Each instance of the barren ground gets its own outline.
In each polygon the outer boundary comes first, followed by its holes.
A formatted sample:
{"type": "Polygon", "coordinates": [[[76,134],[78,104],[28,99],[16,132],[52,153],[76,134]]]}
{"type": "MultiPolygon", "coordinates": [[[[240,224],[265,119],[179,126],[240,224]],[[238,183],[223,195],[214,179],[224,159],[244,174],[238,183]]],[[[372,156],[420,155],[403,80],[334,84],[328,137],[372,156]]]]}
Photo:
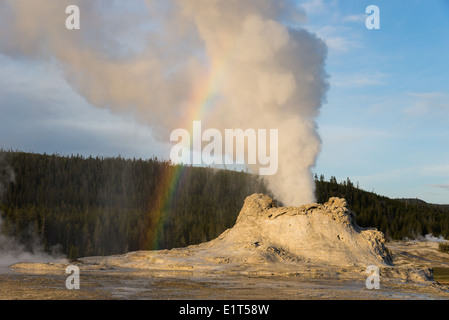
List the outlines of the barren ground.
{"type": "MultiPolygon", "coordinates": [[[[303,269],[296,273],[281,275],[274,270],[272,276],[268,272],[249,274],[194,273],[187,271],[138,271],[129,269],[89,270],[81,270],[80,277],[81,288],[77,290],[68,290],[65,286],[66,277],[64,264],[51,266],[43,265],[35,265],[31,270],[26,264],[21,268],[1,268],[0,281],[0,299],[6,300],[13,299],[28,300],[63,299],[189,299],[257,299],[266,300],[319,299],[445,299],[449,299],[449,288],[432,281],[412,281],[408,279],[382,277],[381,270],[380,289],[367,289],[365,285],[366,276],[363,271],[353,272],[349,270],[303,269]]],[[[398,266],[419,266],[443,268],[449,267],[449,255],[438,252],[436,242],[410,242],[392,242],[385,244],[392,252],[394,263],[398,266]]]]}

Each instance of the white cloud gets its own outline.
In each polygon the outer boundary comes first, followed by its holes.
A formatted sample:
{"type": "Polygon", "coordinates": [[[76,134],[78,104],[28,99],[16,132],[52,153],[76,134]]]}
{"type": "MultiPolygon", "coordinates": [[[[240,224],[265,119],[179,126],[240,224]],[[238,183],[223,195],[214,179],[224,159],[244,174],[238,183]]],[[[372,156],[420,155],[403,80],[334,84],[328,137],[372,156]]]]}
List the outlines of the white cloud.
{"type": "Polygon", "coordinates": [[[364,23],[366,20],[366,14],[354,14],[352,15],[347,15],[342,17],[342,21],[344,22],[357,23],[364,23]]]}
{"type": "Polygon", "coordinates": [[[449,184],[438,184],[434,185],[429,185],[434,188],[444,189],[448,191],[449,191],[449,184]]]}
{"type": "Polygon", "coordinates": [[[342,52],[348,52],[355,44],[354,42],[344,37],[338,36],[327,36],[329,37],[324,37],[324,40],[326,44],[331,51],[342,52]]]}
{"type": "Polygon", "coordinates": [[[436,177],[449,176],[449,165],[447,164],[438,164],[434,165],[430,165],[421,167],[421,169],[420,169],[423,173],[427,175],[431,175],[436,177]]]}
{"type": "Polygon", "coordinates": [[[88,103],[66,83],[62,77],[61,72],[54,64],[38,62],[30,60],[12,59],[0,54],[0,62],[2,66],[0,73],[0,147],[16,149],[25,151],[67,154],[97,155],[108,156],[121,154],[126,157],[137,157],[148,158],[154,155],[168,159],[168,147],[156,141],[150,128],[138,122],[132,114],[116,114],[107,109],[96,108],[88,103]]]}
{"type": "Polygon", "coordinates": [[[310,22],[309,28],[325,41],[331,53],[346,53],[354,49],[360,48],[361,44],[359,31],[363,31],[365,27],[358,28],[354,24],[362,24],[366,19],[366,14],[363,12],[355,12],[351,14],[344,15],[342,14],[338,0],[306,0],[298,5],[303,8],[310,22]]]}
{"type": "Polygon", "coordinates": [[[327,24],[315,27],[311,26],[311,30],[317,34],[317,36],[324,40],[328,48],[330,53],[346,53],[354,49],[357,49],[361,47],[361,45],[357,37],[358,37],[357,33],[350,27],[340,24],[340,20],[336,20],[335,24],[327,24]]]}
{"type": "Polygon", "coordinates": [[[410,117],[417,117],[427,115],[439,117],[443,116],[448,118],[449,114],[449,94],[440,92],[431,92],[429,93],[410,93],[407,95],[413,99],[413,101],[410,106],[403,109],[403,113],[410,117]]]}
{"type": "Polygon", "coordinates": [[[326,7],[326,6],[323,1],[324,0],[310,0],[303,2],[300,6],[305,10],[307,15],[316,14],[322,12],[326,7]]]}
{"type": "Polygon", "coordinates": [[[385,130],[375,128],[359,127],[354,126],[350,127],[338,125],[328,125],[320,127],[320,131],[322,134],[325,143],[338,148],[344,148],[344,147],[348,148],[348,145],[352,144],[356,142],[361,142],[365,145],[368,140],[387,139],[391,139],[393,137],[393,133],[385,130]]]}
{"type": "Polygon", "coordinates": [[[357,87],[374,86],[387,84],[387,80],[390,76],[388,74],[380,72],[375,72],[371,73],[365,73],[341,74],[333,75],[331,79],[331,85],[337,87],[351,87],[349,88],[357,87]]]}

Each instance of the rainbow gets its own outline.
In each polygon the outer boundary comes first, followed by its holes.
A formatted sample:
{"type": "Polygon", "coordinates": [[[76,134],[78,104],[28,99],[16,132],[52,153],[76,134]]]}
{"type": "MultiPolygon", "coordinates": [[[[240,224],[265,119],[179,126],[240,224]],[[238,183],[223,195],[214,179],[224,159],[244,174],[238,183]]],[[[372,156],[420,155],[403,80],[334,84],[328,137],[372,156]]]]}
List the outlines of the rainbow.
{"type": "Polygon", "coordinates": [[[152,208],[150,213],[152,221],[150,223],[144,247],[148,249],[160,249],[162,246],[162,233],[165,223],[169,216],[169,212],[171,209],[171,205],[184,184],[187,173],[187,169],[181,165],[174,165],[163,164],[162,174],[159,181],[157,183],[155,202],[152,204],[152,208]]]}
{"type": "MultiPolygon", "coordinates": [[[[169,212],[170,208],[186,181],[188,167],[180,165],[173,165],[166,168],[160,181],[158,181],[158,188],[156,198],[156,202],[153,204],[152,217],[155,217],[150,226],[144,247],[151,249],[160,249],[162,233],[165,223],[169,217],[169,212]]],[[[232,50],[228,50],[223,59],[214,59],[210,64],[210,72],[200,84],[195,87],[190,96],[187,103],[187,111],[183,119],[185,122],[179,127],[187,129],[191,134],[193,130],[193,121],[200,120],[204,120],[213,115],[214,101],[220,85],[224,79],[228,68],[228,63],[232,50]]]]}

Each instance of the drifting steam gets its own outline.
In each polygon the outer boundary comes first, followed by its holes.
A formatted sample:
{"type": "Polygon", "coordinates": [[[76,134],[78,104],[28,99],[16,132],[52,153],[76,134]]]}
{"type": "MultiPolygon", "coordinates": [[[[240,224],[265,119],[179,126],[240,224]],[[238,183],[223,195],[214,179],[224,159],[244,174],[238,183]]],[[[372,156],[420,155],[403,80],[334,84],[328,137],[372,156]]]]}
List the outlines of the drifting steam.
{"type": "Polygon", "coordinates": [[[30,240],[25,245],[14,238],[1,233],[1,230],[3,226],[3,221],[0,217],[0,267],[6,267],[18,262],[65,262],[66,260],[60,252],[60,247],[56,246],[50,250],[50,253],[47,253],[42,245],[35,239],[30,240]]]}
{"type": "MultiPolygon", "coordinates": [[[[279,200],[289,205],[298,205],[314,201],[314,184],[310,168],[314,166],[321,145],[315,121],[327,90],[325,67],[326,47],[320,39],[303,29],[288,27],[298,25],[305,19],[302,10],[286,0],[219,0],[165,1],[143,0],[116,2],[105,0],[86,1],[64,0],[57,1],[39,0],[0,0],[0,52],[14,57],[51,60],[60,65],[68,82],[93,105],[121,112],[133,113],[141,121],[151,127],[159,140],[168,143],[171,131],[177,128],[191,129],[192,121],[201,120],[204,128],[215,128],[223,132],[226,128],[279,129],[279,164],[277,174],[268,177],[270,187],[279,200]],[[81,14],[81,30],[67,30],[65,8],[73,4],[79,6],[81,14]]],[[[257,169],[259,163],[250,169],[257,169]]]]}
{"type": "MultiPolygon", "coordinates": [[[[18,262],[46,262],[63,261],[58,251],[60,247],[56,246],[52,249],[50,254],[46,253],[42,245],[34,238],[30,237],[26,243],[23,243],[14,238],[7,235],[3,234],[3,220],[1,217],[2,212],[0,210],[0,267],[5,267],[18,262]]],[[[4,160],[0,153],[0,201],[9,184],[15,182],[15,176],[13,168],[4,160]]]]}

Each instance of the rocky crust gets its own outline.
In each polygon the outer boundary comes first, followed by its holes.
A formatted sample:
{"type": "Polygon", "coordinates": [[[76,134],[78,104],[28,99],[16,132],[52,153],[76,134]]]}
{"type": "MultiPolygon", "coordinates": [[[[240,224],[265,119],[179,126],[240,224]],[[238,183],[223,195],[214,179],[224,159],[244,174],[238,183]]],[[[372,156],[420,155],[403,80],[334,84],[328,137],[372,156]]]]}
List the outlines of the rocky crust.
{"type": "Polygon", "coordinates": [[[356,224],[354,215],[348,208],[345,199],[332,198],[324,204],[311,204],[298,207],[277,207],[275,201],[267,195],[253,194],[246,199],[234,226],[224,232],[214,240],[202,244],[168,250],[130,252],[126,254],[104,257],[87,257],[78,260],[81,265],[97,268],[124,267],[128,268],[162,270],[261,273],[290,273],[294,270],[306,269],[311,270],[325,270],[331,268],[358,267],[361,271],[369,265],[384,266],[393,266],[392,261],[384,245],[384,234],[374,229],[363,229],[356,224]]]}
{"type": "Polygon", "coordinates": [[[332,198],[324,204],[310,204],[298,207],[277,207],[272,198],[262,194],[253,194],[246,199],[234,227],[209,243],[208,248],[220,248],[224,251],[232,252],[236,249],[245,248],[249,251],[255,251],[267,261],[300,261],[338,266],[392,265],[391,259],[384,245],[385,239],[383,233],[373,229],[363,229],[356,224],[354,213],[350,211],[345,200],[338,198],[332,198]]]}

